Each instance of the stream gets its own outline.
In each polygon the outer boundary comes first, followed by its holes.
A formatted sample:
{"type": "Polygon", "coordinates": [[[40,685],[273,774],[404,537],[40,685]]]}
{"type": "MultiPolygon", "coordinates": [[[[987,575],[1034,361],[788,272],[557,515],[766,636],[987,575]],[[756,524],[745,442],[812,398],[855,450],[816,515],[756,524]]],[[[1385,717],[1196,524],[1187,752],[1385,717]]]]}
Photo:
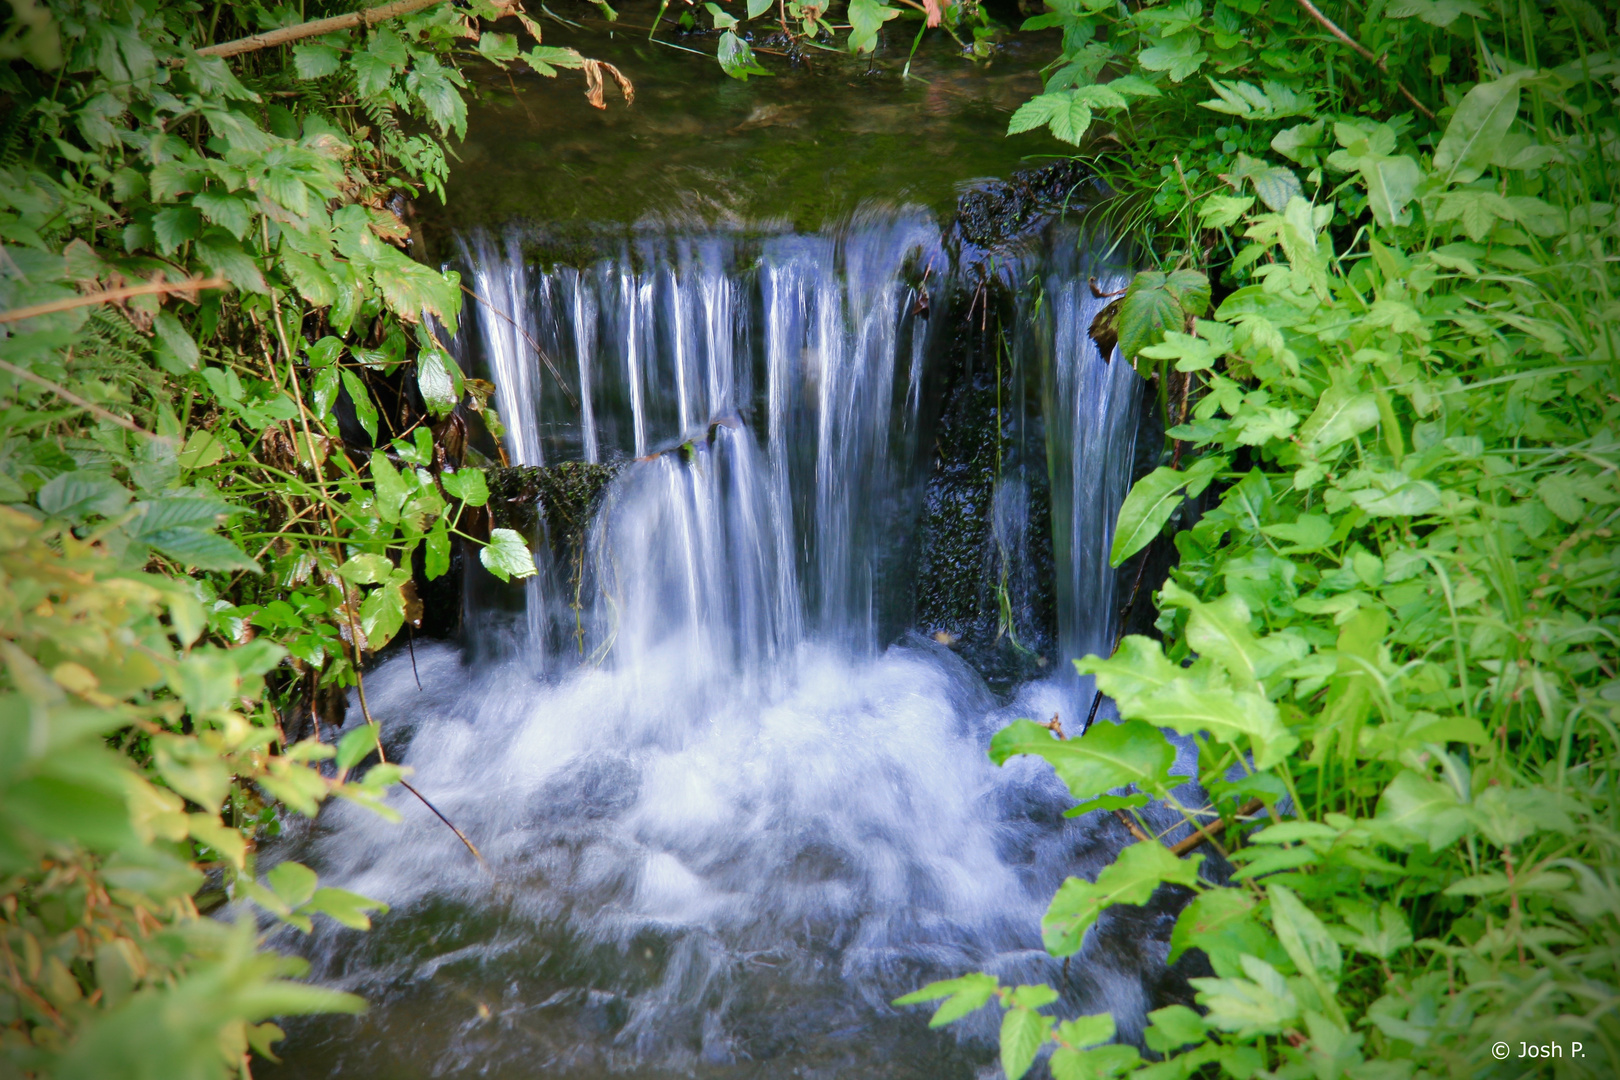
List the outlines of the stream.
{"type": "Polygon", "coordinates": [[[995,1009],[936,1033],[922,1011],[887,1004],[925,982],[977,970],[1062,988],[1064,1015],[1112,1010],[1128,1040],[1171,992],[1164,964],[1171,908],[1112,908],[1068,966],[1041,949],[1040,916],[1065,875],[1094,876],[1127,838],[1112,816],[1063,817],[1073,801],[1045,764],[1021,758],[997,769],[985,755],[992,733],[1018,716],[1058,717],[1075,733],[1093,697],[1068,661],[1112,646],[1125,590],[1106,560],[1113,520],[1137,465],[1141,383],[1126,364],[1100,357],[1086,330],[1124,266],[1051,208],[1012,242],[988,245],[954,220],[958,205],[1049,146],[1000,139],[1008,110],[1039,84],[1017,55],[980,68],[938,49],[920,54],[904,84],[893,56],[868,75],[798,72],[736,84],[705,59],[640,41],[629,51],[607,41],[608,26],[566,8],[588,26],[546,39],[615,60],[638,85],[635,107],[596,113],[577,99],[579,84],[487,70],[445,209],[417,209],[417,242],[474,289],[453,347],[467,372],[492,380],[512,464],[619,463],[572,558],[536,536],[541,573],[509,588],[469,569],[460,636],[388,654],[365,676],[370,707],[418,787],[483,850],[484,867],[420,804],[396,792],[400,824],[341,803],[281,839],[266,858],[297,857],[335,884],[391,904],[368,934],[321,922],[311,937],[281,930],[273,943],[309,957],[314,979],[367,996],[368,1015],[291,1020],[273,1077],[995,1077],[995,1009]],[[939,599],[953,566],[973,581],[965,597],[939,599]],[[994,400],[991,428],[965,426],[974,402],[994,400]]]}

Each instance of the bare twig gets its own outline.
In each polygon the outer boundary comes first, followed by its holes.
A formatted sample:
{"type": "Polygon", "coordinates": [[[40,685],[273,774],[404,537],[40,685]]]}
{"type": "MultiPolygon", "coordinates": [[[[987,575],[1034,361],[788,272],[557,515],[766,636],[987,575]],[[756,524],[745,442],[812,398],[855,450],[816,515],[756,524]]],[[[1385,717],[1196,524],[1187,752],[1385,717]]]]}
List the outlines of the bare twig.
{"type": "MultiPolygon", "coordinates": [[[[1170,846],[1171,852],[1179,857],[1184,855],[1206,841],[1212,844],[1225,857],[1226,853],[1216,840],[1199,824],[1188,817],[1188,823],[1195,829],[1195,833],[1170,846]]],[[[1256,797],[1238,809],[1236,817],[1241,818],[1250,815],[1264,808],[1264,803],[1256,797]]]]}
{"type": "Polygon", "coordinates": [[[390,18],[412,13],[435,5],[443,0],[393,0],[393,2],[361,11],[307,22],[198,49],[198,55],[228,57],[361,26],[369,27],[390,18]]]}
{"type": "Polygon", "coordinates": [[[179,282],[162,282],[120,287],[0,312],[0,323],[9,323],[68,310],[83,306],[115,301],[142,295],[189,292],[205,289],[223,288],[227,283],[224,278],[216,276],[208,279],[194,278],[179,282]]]}
{"type": "Polygon", "coordinates": [[[125,419],[83,398],[52,381],[1,359],[0,369],[14,376],[34,383],[48,390],[73,405],[131,432],[153,440],[168,442],[168,437],[152,433],[125,419]]]}
{"type": "Polygon", "coordinates": [[[461,289],[486,307],[493,313],[507,322],[522,335],[544,364],[572,406],[578,407],[580,403],[564,381],[553,361],[523,326],[510,315],[463,283],[461,289]]]}
{"type": "Polygon", "coordinates": [[[1129,814],[1123,810],[1115,809],[1114,814],[1138,842],[1151,842],[1151,838],[1146,834],[1129,814]]]}
{"type": "MultiPolygon", "coordinates": [[[[1382,57],[1376,55],[1352,38],[1309,0],[1297,0],[1301,7],[1325,28],[1336,38],[1373,63],[1386,75],[1390,74],[1386,60],[1382,57]]],[[[1401,83],[1397,81],[1397,87],[1410,103],[1431,121],[1436,120],[1435,114],[1419,101],[1417,97],[1401,83]]]]}

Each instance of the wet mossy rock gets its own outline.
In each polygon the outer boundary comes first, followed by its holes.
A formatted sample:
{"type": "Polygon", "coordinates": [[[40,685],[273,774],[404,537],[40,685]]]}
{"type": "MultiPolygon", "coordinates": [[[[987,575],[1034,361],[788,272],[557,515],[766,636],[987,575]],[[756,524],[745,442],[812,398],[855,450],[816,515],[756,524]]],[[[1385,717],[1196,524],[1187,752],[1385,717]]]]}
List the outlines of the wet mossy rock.
{"type": "Polygon", "coordinates": [[[548,466],[491,467],[485,470],[491,518],[494,527],[510,528],[533,540],[544,536],[556,554],[581,543],[601,494],[622,467],[622,463],[596,464],[581,462],[565,462],[548,466]]]}

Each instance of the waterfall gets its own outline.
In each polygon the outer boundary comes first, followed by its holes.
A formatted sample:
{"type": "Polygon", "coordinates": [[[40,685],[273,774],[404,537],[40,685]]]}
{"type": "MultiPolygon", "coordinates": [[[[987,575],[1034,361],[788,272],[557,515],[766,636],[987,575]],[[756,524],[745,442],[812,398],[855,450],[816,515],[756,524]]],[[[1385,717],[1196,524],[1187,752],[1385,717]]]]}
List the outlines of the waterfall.
{"type": "MultiPolygon", "coordinates": [[[[1034,682],[1000,705],[958,655],[907,630],[910,546],[931,461],[929,379],[955,269],[942,231],[926,213],[871,212],[827,233],[645,231],[597,242],[593,257],[563,266],[524,256],[533,234],[470,238],[463,253],[483,302],[462,361],[494,377],[513,461],[626,460],[590,525],[581,572],[586,642],[567,663],[473,662],[449,645],[423,645],[367,675],[369,699],[420,790],[483,849],[484,870],[421,804],[398,798],[401,825],[340,804],[283,848],[335,883],[393,905],[369,935],[322,927],[306,949],[318,978],[368,995],[376,1005],[367,1019],[299,1021],[284,1075],[720,1075],[822,1075],[971,1076],[996,1025],[988,1011],[961,1029],[979,1049],[963,1049],[886,1002],[927,980],[983,968],[1012,981],[1057,983],[1080,1011],[1122,1010],[1127,1031],[1149,998],[1135,931],[1124,946],[1093,944],[1072,973],[1040,949],[1039,917],[1065,873],[1092,874],[1111,859],[1113,822],[1061,817],[1071,800],[1046,766],[1021,758],[998,770],[985,757],[989,736],[1017,715],[1051,715],[1073,684],[1034,682]]],[[[1090,353],[1084,279],[1053,270],[1044,333],[1053,488],[1060,487],[1066,648],[1106,647],[1113,618],[1105,549],[1134,434],[1135,375],[1090,353]]],[[[1028,492],[1015,482],[996,489],[993,536],[1005,551],[1026,550],[1028,492]]]]}

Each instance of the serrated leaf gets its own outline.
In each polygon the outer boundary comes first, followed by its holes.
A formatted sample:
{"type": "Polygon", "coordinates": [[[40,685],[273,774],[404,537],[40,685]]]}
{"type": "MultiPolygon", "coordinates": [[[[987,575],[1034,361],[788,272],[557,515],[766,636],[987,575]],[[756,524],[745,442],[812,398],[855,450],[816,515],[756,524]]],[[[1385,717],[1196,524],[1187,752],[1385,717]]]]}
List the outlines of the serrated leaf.
{"type": "Polygon", "coordinates": [[[299,79],[316,79],[336,73],[341,65],[342,55],[339,50],[331,46],[318,44],[294,45],[293,52],[294,67],[299,79]]]}
{"type": "Polygon", "coordinates": [[[1197,460],[1184,472],[1161,466],[1134,484],[1122,505],[1115,526],[1109,560],[1111,566],[1118,566],[1152,542],[1184,497],[1194,497],[1204,490],[1217,472],[1225,468],[1228,461],[1221,457],[1205,457],[1197,460]]]}
{"type": "Polygon", "coordinates": [[[1018,720],[992,737],[990,759],[1000,766],[1015,755],[1037,756],[1049,762],[1077,800],[1101,795],[1109,790],[1134,784],[1146,791],[1162,791],[1172,784],[1168,771],[1175,758],[1175,750],[1157,729],[1143,723],[1097,723],[1083,735],[1059,741],[1048,729],[1029,720],[1018,720]]]}
{"type": "Polygon", "coordinates": [[[155,531],[142,536],[142,542],[191,568],[219,572],[242,570],[260,574],[262,568],[228,539],[200,529],[183,527],[155,531]]]}
{"type": "Polygon", "coordinates": [[[1005,1080],[1020,1080],[1029,1069],[1040,1048],[1047,1040],[1054,1023],[1054,1019],[1027,1008],[1012,1008],[1003,1017],[999,1039],[1000,1059],[1005,1080]]]}
{"type": "Polygon", "coordinates": [[[475,469],[463,469],[455,471],[447,471],[440,475],[440,481],[446,493],[470,506],[477,507],[485,505],[488,500],[489,494],[485,478],[481,470],[475,469]]]}
{"type": "Polygon", "coordinates": [[[919,990],[895,999],[893,1004],[900,1006],[925,1003],[943,998],[947,999],[936,1011],[930,1021],[930,1028],[941,1027],[975,1011],[987,1003],[999,987],[996,977],[981,973],[974,973],[953,979],[934,982],[919,990]]]}
{"type": "Polygon", "coordinates": [[[1140,905],[1145,903],[1161,883],[1173,883],[1196,889],[1202,854],[1180,859],[1160,843],[1150,840],[1129,845],[1091,882],[1072,877],[1065,881],[1052,901],[1042,921],[1043,938],[1047,948],[1054,956],[1069,956],[1079,950],[1085,933],[1108,907],[1118,904],[1140,905]]]}
{"type": "Polygon", "coordinates": [[[492,530],[488,544],[480,550],[480,563],[503,582],[513,577],[525,578],[537,573],[532,554],[522,536],[511,529],[499,528],[492,530]]]}
{"type": "Polygon", "coordinates": [[[120,513],[131,498],[131,493],[121,485],[105,475],[81,470],[59,474],[44,485],[36,495],[36,505],[46,514],[73,522],[80,522],[92,515],[110,517],[120,513]]]}

